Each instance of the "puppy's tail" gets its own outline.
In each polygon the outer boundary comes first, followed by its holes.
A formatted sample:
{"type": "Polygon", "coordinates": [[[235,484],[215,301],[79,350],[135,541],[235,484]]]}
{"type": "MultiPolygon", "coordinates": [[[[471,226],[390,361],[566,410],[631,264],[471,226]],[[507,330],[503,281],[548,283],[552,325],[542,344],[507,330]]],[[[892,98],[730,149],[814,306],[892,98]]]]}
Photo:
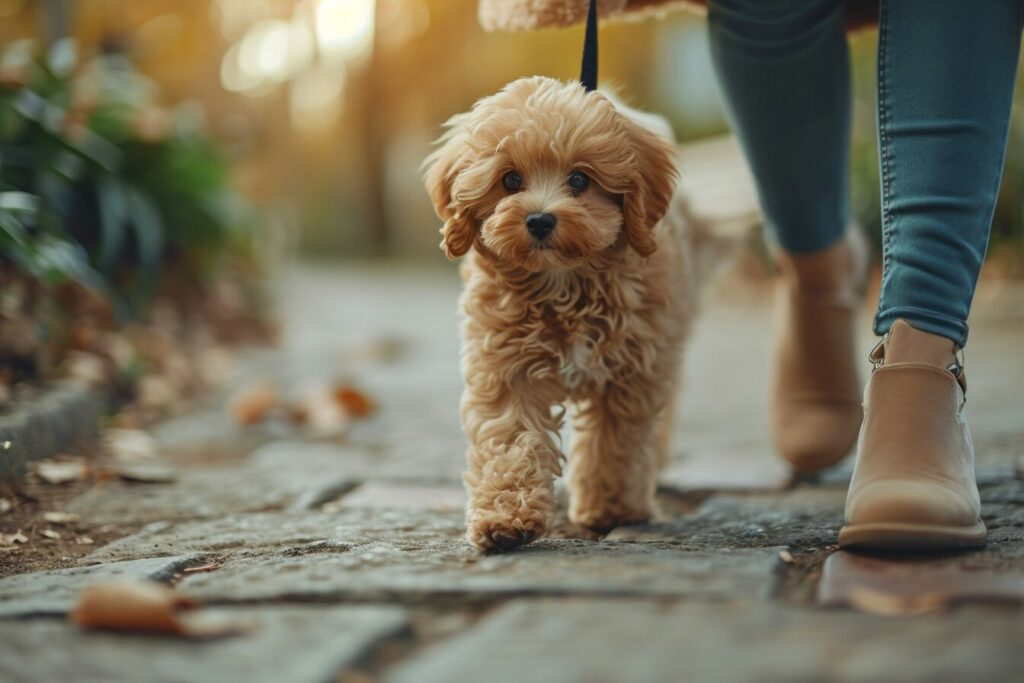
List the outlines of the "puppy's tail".
{"type": "Polygon", "coordinates": [[[741,252],[753,228],[761,223],[761,212],[752,177],[736,140],[730,136],[684,145],[680,148],[681,176],[675,199],[682,207],[686,220],[694,278],[699,288],[705,286],[741,252]]]}
{"type": "Polygon", "coordinates": [[[759,216],[738,216],[728,217],[698,212],[693,201],[686,195],[685,187],[681,186],[677,191],[674,201],[681,207],[684,218],[686,240],[688,247],[690,271],[690,280],[695,292],[701,292],[734,262],[736,256],[744,250],[753,227],[759,223],[759,216]]]}

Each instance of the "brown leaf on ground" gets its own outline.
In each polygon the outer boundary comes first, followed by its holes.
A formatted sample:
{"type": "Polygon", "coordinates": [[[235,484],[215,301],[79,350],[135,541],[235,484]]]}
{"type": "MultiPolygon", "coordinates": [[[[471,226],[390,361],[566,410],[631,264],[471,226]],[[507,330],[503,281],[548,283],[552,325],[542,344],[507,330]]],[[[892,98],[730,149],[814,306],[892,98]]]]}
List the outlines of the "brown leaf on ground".
{"type": "Polygon", "coordinates": [[[83,589],[69,617],[72,622],[81,628],[172,635],[196,639],[220,637],[239,632],[241,628],[238,624],[210,621],[197,612],[198,602],[160,583],[123,581],[99,584],[83,589]]]}
{"type": "Polygon", "coordinates": [[[374,405],[372,401],[366,394],[355,388],[349,385],[340,385],[335,387],[334,392],[334,398],[345,410],[350,415],[354,417],[360,418],[369,416],[374,411],[374,405]]]}
{"type": "Polygon", "coordinates": [[[12,506],[11,502],[5,498],[0,498],[0,514],[3,514],[11,510],[12,506]]]}
{"type": "Polygon", "coordinates": [[[43,520],[52,524],[62,525],[71,524],[79,521],[79,516],[76,514],[57,511],[52,511],[43,513],[43,520]]]}
{"type": "Polygon", "coordinates": [[[45,537],[54,540],[60,540],[62,535],[58,532],[48,529],[44,529],[39,532],[45,537]]]}
{"type": "Polygon", "coordinates": [[[148,462],[126,462],[114,463],[107,468],[111,473],[127,481],[143,483],[168,483],[177,480],[177,469],[163,462],[157,461],[148,462]]]}
{"type": "Polygon", "coordinates": [[[83,351],[70,351],[66,363],[66,374],[69,378],[79,380],[91,386],[100,387],[110,384],[112,374],[106,361],[100,356],[94,353],[83,351]]]}
{"type": "Polygon", "coordinates": [[[292,406],[289,413],[296,422],[303,425],[315,433],[325,436],[340,434],[344,432],[349,422],[349,414],[342,404],[337,400],[333,391],[326,388],[319,388],[306,393],[296,405],[292,406]]]}
{"type": "Polygon", "coordinates": [[[242,426],[248,426],[260,423],[266,418],[268,414],[279,406],[280,398],[278,390],[275,384],[266,380],[261,380],[248,385],[235,395],[229,405],[229,409],[236,423],[242,426]]]}
{"type": "Polygon", "coordinates": [[[862,612],[878,616],[914,616],[938,612],[948,607],[948,596],[938,593],[925,593],[914,595],[902,595],[885,592],[865,587],[858,587],[851,590],[847,599],[850,606],[862,612]]]}
{"type": "Polygon", "coordinates": [[[155,438],[146,432],[138,429],[109,429],[104,432],[103,439],[108,454],[113,458],[121,462],[135,462],[154,459],[158,457],[159,446],[155,438]]]}
{"type": "Polygon", "coordinates": [[[9,548],[14,547],[15,544],[23,544],[28,542],[28,537],[19,529],[18,531],[12,534],[0,534],[0,547],[5,547],[9,548]]]}
{"type": "Polygon", "coordinates": [[[84,479],[87,474],[87,468],[85,462],[78,460],[45,460],[37,463],[34,468],[35,474],[43,481],[50,484],[61,484],[84,479]]]}
{"type": "Polygon", "coordinates": [[[78,545],[90,545],[94,544],[94,540],[87,536],[82,536],[75,539],[75,543],[78,545]]]}
{"type": "Polygon", "coordinates": [[[181,400],[181,393],[166,377],[158,375],[144,376],[136,384],[136,397],[139,404],[142,408],[154,411],[163,411],[173,407],[181,400]]]}

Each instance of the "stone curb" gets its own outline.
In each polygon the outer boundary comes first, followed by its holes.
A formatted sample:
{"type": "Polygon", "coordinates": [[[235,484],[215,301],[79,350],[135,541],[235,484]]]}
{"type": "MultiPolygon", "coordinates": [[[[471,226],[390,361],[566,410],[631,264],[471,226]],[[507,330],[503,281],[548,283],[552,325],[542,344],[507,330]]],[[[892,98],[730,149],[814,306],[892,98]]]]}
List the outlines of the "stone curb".
{"type": "Polygon", "coordinates": [[[69,449],[79,443],[98,434],[98,416],[106,404],[106,397],[98,391],[75,382],[62,382],[45,389],[40,395],[28,401],[16,403],[13,412],[0,416],[0,479],[11,479],[23,476],[29,462],[47,458],[69,449]]]}

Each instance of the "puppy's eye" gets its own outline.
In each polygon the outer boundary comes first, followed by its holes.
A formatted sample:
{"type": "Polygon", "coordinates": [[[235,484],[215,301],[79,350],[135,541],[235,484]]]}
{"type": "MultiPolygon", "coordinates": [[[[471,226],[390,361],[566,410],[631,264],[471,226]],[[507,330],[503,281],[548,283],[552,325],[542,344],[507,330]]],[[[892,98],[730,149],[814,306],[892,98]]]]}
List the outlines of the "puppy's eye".
{"type": "Polygon", "coordinates": [[[516,171],[510,171],[504,175],[502,182],[505,189],[510,192],[517,192],[522,188],[523,180],[521,176],[516,171]]]}
{"type": "Polygon", "coordinates": [[[584,191],[589,187],[590,180],[583,172],[575,171],[568,176],[567,183],[571,189],[574,196],[579,194],[584,191]]]}

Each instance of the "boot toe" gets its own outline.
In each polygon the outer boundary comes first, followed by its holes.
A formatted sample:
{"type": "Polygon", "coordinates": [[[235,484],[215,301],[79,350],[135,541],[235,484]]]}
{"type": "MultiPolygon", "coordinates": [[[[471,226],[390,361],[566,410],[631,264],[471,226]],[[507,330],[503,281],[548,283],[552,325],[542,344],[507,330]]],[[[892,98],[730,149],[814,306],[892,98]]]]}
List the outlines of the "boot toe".
{"type": "Polygon", "coordinates": [[[938,482],[899,479],[873,482],[862,486],[847,502],[846,520],[849,526],[898,524],[941,527],[970,527],[978,523],[977,507],[968,491],[960,491],[938,482]]]}
{"type": "Polygon", "coordinates": [[[849,454],[855,445],[861,422],[862,415],[860,405],[819,404],[807,404],[798,408],[778,412],[786,418],[778,420],[774,430],[776,451],[800,474],[809,474],[836,464],[849,454]]]}

